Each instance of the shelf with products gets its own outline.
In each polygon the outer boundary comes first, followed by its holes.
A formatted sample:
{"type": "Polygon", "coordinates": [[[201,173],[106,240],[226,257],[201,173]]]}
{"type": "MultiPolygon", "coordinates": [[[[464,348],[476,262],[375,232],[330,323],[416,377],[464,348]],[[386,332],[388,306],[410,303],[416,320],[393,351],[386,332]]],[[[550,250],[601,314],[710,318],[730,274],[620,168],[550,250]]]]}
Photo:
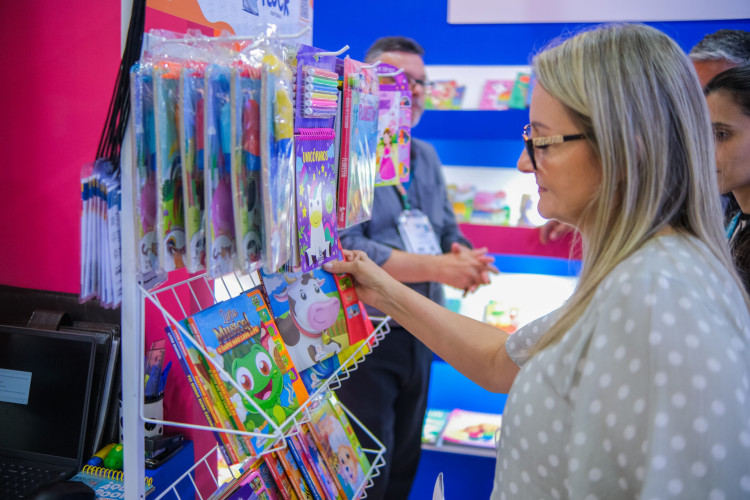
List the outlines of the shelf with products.
{"type": "MultiPolygon", "coordinates": [[[[377,324],[365,340],[346,352],[348,357],[342,360],[340,366],[327,376],[283,422],[277,417],[272,417],[252,399],[248,397],[232,376],[225,372],[222,362],[209,352],[209,347],[198,342],[185,329],[184,320],[188,317],[247,292],[260,284],[259,276],[231,273],[215,280],[210,279],[204,274],[190,275],[183,271],[173,271],[169,277],[174,279],[149,291],[138,283],[135,288],[141,300],[144,313],[141,318],[144,326],[139,330],[140,360],[139,374],[146,374],[143,349],[146,345],[146,331],[163,331],[168,327],[172,328],[175,338],[190,349],[200,352],[222,378],[232,384],[267,422],[253,431],[242,431],[214,425],[202,425],[193,421],[178,421],[173,419],[148,417],[143,403],[138,403],[138,428],[147,425],[189,429],[235,435],[240,439],[250,438],[257,447],[250,460],[288,446],[283,438],[300,433],[302,424],[310,420],[310,406],[321,399],[330,390],[335,389],[379,343],[389,331],[387,318],[372,318],[377,324]]],[[[360,487],[364,490],[383,463],[384,448],[368,430],[363,428],[375,444],[372,448],[363,450],[371,464],[367,477],[360,487]]],[[[185,479],[185,475],[160,493],[160,496],[171,490],[176,491],[179,483],[185,479]]],[[[143,385],[137,388],[137,401],[144,402],[143,385]]],[[[215,488],[219,486],[216,474],[211,473],[209,477],[213,479],[215,488]]],[[[361,427],[355,416],[349,414],[350,420],[361,427]]],[[[299,377],[295,371],[293,377],[299,377]]],[[[183,382],[182,377],[175,377],[183,382]]]]}

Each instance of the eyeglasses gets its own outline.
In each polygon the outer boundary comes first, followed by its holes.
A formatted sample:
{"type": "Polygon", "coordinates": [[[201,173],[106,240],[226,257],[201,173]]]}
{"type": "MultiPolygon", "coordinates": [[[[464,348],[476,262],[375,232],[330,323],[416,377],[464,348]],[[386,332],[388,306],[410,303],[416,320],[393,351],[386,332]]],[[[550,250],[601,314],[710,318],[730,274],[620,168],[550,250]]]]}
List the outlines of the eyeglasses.
{"type": "Polygon", "coordinates": [[[585,139],[585,134],[559,135],[544,137],[531,138],[531,125],[528,124],[524,127],[522,136],[526,146],[526,150],[530,158],[534,170],[537,170],[537,166],[534,152],[535,148],[543,149],[550,145],[559,144],[571,141],[585,139]]]}
{"type": "Polygon", "coordinates": [[[422,79],[415,78],[408,75],[407,74],[407,78],[409,82],[410,88],[413,88],[418,85],[422,86],[423,88],[427,86],[429,83],[429,81],[422,79]]]}

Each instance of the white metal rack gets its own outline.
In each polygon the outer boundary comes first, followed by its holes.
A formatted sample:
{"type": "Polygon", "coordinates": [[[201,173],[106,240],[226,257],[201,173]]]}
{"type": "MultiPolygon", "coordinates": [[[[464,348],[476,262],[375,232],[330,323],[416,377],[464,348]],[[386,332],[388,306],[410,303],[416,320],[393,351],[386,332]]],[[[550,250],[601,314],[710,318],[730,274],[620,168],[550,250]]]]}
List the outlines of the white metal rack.
{"type": "MultiPolygon", "coordinates": [[[[250,276],[231,274],[213,281],[204,274],[191,276],[180,282],[166,285],[150,291],[143,288],[136,278],[136,256],[133,242],[135,238],[133,210],[133,188],[134,184],[132,154],[130,145],[132,131],[128,128],[121,153],[122,205],[122,270],[123,274],[122,321],[122,408],[124,451],[123,460],[125,499],[145,499],[144,422],[214,431],[213,427],[173,421],[151,419],[144,416],[144,373],[146,305],[153,304],[161,313],[164,321],[163,326],[176,325],[188,315],[222,300],[239,294],[256,284],[250,276]],[[193,307],[186,309],[182,296],[194,301],[193,307]]],[[[263,437],[277,441],[281,437],[299,432],[299,424],[310,418],[307,412],[308,404],[329,390],[336,389],[366,356],[365,345],[374,348],[389,330],[388,318],[376,318],[379,322],[375,330],[362,345],[345,360],[337,371],[310,395],[309,401],[279,426],[269,420],[274,430],[270,435],[224,429],[217,429],[223,432],[263,437]]],[[[349,412],[350,418],[368,434],[375,444],[374,449],[364,449],[371,462],[371,469],[359,495],[370,485],[384,463],[384,446],[349,412]]],[[[185,480],[193,478],[199,467],[209,467],[205,456],[163,493],[176,490],[176,485],[185,480]]],[[[212,471],[211,476],[218,488],[218,481],[212,471]]],[[[280,444],[274,450],[286,445],[282,438],[280,444]]],[[[189,335],[183,335],[183,339],[192,340],[189,335]]]]}

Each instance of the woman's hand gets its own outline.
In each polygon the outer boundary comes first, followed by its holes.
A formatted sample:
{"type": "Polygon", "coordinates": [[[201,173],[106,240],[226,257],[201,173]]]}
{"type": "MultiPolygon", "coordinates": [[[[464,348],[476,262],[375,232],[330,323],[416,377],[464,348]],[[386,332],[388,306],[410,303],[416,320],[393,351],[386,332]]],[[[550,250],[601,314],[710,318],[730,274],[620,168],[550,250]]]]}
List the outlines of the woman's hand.
{"type": "Polygon", "coordinates": [[[387,314],[387,300],[390,295],[389,290],[395,287],[401,286],[401,284],[375,263],[361,250],[343,250],[344,261],[331,261],[322,266],[327,271],[334,274],[345,273],[352,275],[358,297],[362,301],[379,309],[387,314]]]}

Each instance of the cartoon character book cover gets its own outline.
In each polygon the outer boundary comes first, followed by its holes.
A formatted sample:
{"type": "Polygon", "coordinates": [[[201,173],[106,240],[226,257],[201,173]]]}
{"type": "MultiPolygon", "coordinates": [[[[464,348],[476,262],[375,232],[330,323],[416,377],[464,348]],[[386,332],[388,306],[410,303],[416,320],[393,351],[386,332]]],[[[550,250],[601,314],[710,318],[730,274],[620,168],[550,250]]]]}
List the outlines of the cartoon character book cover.
{"type": "Polygon", "coordinates": [[[281,335],[295,366],[300,372],[336,354],[349,347],[349,342],[345,311],[341,304],[340,296],[333,275],[321,269],[316,269],[309,272],[297,272],[268,274],[261,269],[262,282],[281,335]]]}
{"type": "MultiPolygon", "coordinates": [[[[307,400],[308,394],[278,332],[275,322],[260,290],[256,288],[236,297],[220,303],[187,318],[191,329],[207,351],[234,380],[265,414],[261,414],[229,381],[224,380],[219,389],[226,392],[223,399],[231,401],[230,413],[234,412],[244,430],[271,433],[272,429],[266,420],[266,416],[279,426],[307,400]]],[[[250,441],[256,452],[262,451],[271,444],[270,440],[253,436],[250,441]]]]}
{"type": "Polygon", "coordinates": [[[366,476],[370,469],[370,464],[345,412],[334,393],[330,392],[328,397],[310,407],[311,419],[310,425],[321,447],[322,452],[334,472],[348,499],[353,498],[355,493],[362,488],[365,482],[366,476]]]}
{"type": "Polygon", "coordinates": [[[448,443],[466,445],[488,448],[495,448],[495,436],[501,425],[503,415],[471,411],[460,409],[453,409],[449,415],[444,429],[442,433],[442,439],[444,443],[448,443]]]}
{"type": "Polygon", "coordinates": [[[305,272],[320,267],[323,263],[339,258],[338,237],[335,204],[337,171],[334,159],[334,129],[301,129],[296,141],[296,186],[297,236],[301,261],[301,270],[305,272]]]}

